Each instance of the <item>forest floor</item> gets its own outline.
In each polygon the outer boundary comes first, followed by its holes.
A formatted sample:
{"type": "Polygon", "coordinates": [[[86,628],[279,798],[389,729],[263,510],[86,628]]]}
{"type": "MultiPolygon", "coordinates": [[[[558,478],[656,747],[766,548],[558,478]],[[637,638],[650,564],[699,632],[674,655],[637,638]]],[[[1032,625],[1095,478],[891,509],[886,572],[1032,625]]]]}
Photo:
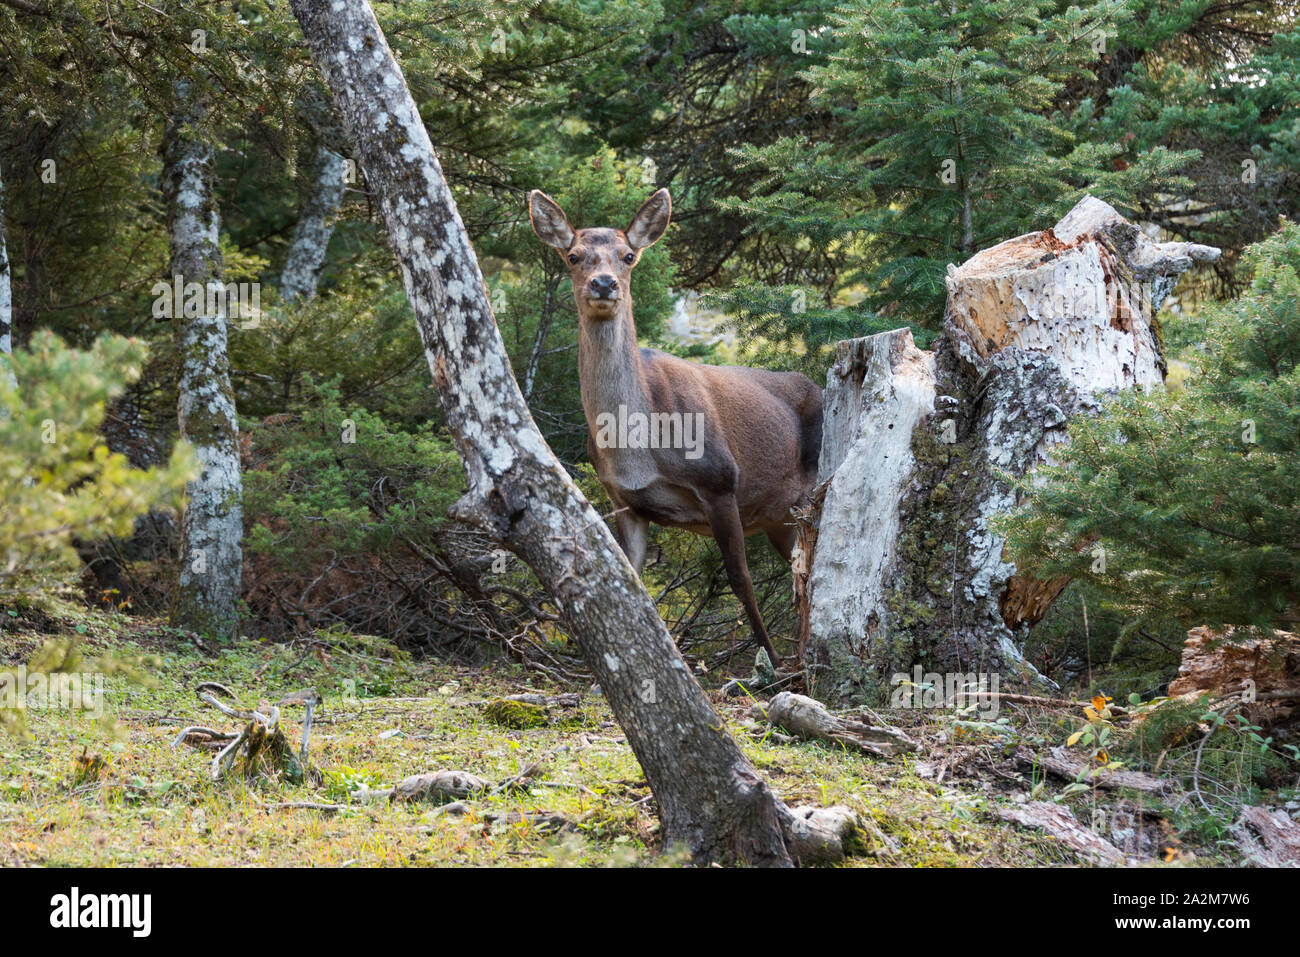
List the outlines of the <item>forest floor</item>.
{"type": "MultiPolygon", "coordinates": [[[[28,662],[49,642],[76,642],[83,670],[105,674],[102,716],[71,709],[25,709],[21,729],[0,733],[0,865],[375,865],[646,866],[681,864],[681,856],[660,849],[652,794],[604,699],[594,690],[550,687],[512,666],[470,669],[411,659],[379,641],[334,633],[290,645],[247,640],[228,647],[203,646],[157,622],[90,612],[0,620],[0,668],[28,662]],[[229,731],[240,724],[201,702],[193,690],[200,681],[220,681],[246,706],[309,687],[325,696],[310,731],[310,761],[325,773],[319,785],[210,776],[214,750],[171,744],[181,728],[198,724],[229,731]],[[469,797],[452,813],[424,803],[360,802],[348,793],[391,787],[409,775],[454,768],[498,784],[536,762],[542,765],[526,790],[469,797]],[[545,726],[528,729],[505,728],[490,717],[487,701],[526,691],[579,694],[549,707],[545,726]]],[[[1189,799],[1093,788],[1073,789],[1014,756],[1062,745],[1083,716],[1007,707],[998,722],[964,721],[949,714],[881,712],[922,743],[918,754],[883,760],[814,742],[786,743],[748,722],[751,701],[710,694],[748,755],[787,804],[850,805],[867,824],[849,866],[925,866],[1086,865],[1097,860],[1051,837],[1000,818],[1007,809],[1059,797],[1080,821],[1102,821],[1131,864],[1214,866],[1241,862],[1224,820],[1216,827],[1188,811],[1189,799]]],[[[285,709],[285,731],[296,747],[301,709],[285,709]]]]}

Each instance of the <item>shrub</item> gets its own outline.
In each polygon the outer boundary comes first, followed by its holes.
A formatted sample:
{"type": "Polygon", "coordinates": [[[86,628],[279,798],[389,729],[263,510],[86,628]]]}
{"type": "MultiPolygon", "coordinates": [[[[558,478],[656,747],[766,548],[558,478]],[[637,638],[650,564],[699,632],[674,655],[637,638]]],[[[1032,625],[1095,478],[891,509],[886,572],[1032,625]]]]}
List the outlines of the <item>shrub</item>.
{"type": "Polygon", "coordinates": [[[17,388],[0,374],[0,525],[0,602],[35,601],[69,590],[82,566],[73,542],[130,534],[135,519],[152,508],[178,504],[194,462],[187,447],[178,447],[165,466],[142,469],[133,468],[124,456],[110,451],[97,431],[109,402],[140,374],[146,351],[141,343],[115,336],[104,336],[86,351],[70,349],[52,332],[37,332],[27,350],[18,350],[13,357],[17,388]]]}
{"type": "Polygon", "coordinates": [[[1033,471],[1019,486],[1027,505],[1003,523],[1015,561],[1042,577],[1066,575],[1097,585],[1130,618],[1162,623],[1288,627],[1300,620],[1300,428],[1300,228],[1289,223],[1270,238],[1250,248],[1244,260],[1254,277],[1245,295],[1211,311],[1196,371],[1181,391],[1121,394],[1097,418],[1081,417],[1070,425],[1070,443],[1058,452],[1056,464],[1033,471]]]}

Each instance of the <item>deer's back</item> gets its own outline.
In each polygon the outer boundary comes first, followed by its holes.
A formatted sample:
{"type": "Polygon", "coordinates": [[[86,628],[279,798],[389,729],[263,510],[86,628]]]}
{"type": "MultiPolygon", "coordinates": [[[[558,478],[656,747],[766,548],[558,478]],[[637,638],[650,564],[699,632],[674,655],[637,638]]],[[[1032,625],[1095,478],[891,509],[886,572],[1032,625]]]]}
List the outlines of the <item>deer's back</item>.
{"type": "Polygon", "coordinates": [[[694,363],[656,350],[641,349],[641,369],[652,411],[662,413],[703,414],[705,440],[701,458],[693,462],[680,455],[662,456],[658,464],[667,477],[696,482],[716,492],[735,491],[745,525],[756,527],[782,520],[788,511],[815,483],[821,438],[822,400],[820,387],[800,373],[694,363]]]}

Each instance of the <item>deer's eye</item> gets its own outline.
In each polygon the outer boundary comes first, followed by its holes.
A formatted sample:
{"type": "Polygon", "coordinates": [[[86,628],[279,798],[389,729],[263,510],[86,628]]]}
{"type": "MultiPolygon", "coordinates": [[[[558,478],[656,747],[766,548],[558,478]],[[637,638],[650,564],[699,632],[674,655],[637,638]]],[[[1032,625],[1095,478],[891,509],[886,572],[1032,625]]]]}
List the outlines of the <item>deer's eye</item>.
{"type": "Polygon", "coordinates": [[[634,252],[628,252],[623,258],[626,263],[631,264],[634,262],[636,257],[634,252]]]}
{"type": "Polygon", "coordinates": [[[568,261],[572,264],[576,264],[579,260],[579,255],[572,253],[568,257],[568,261]]]}

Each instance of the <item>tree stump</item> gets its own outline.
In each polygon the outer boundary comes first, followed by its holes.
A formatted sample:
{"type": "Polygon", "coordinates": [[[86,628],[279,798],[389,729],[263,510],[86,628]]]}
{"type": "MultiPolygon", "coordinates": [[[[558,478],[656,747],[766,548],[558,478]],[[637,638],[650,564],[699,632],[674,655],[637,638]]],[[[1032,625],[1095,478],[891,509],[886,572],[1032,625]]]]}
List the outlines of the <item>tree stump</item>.
{"type": "Polygon", "coordinates": [[[807,579],[799,590],[811,691],[820,699],[839,707],[887,701],[891,678],[920,664],[936,672],[999,675],[1001,681],[1038,688],[1050,685],[1020,654],[1025,636],[1068,583],[1018,575],[991,520],[1017,504],[1013,483],[1049,457],[1073,416],[1095,412],[1106,393],[1163,385],[1165,366],[1155,312],[1179,274],[1196,262],[1217,259],[1218,249],[1182,243],[1154,243],[1110,206],[1088,196],[1051,229],[1020,236],[978,253],[960,267],[949,266],[944,331],[931,352],[918,349],[907,329],[841,342],[827,381],[820,484],[803,535],[807,579]]]}

